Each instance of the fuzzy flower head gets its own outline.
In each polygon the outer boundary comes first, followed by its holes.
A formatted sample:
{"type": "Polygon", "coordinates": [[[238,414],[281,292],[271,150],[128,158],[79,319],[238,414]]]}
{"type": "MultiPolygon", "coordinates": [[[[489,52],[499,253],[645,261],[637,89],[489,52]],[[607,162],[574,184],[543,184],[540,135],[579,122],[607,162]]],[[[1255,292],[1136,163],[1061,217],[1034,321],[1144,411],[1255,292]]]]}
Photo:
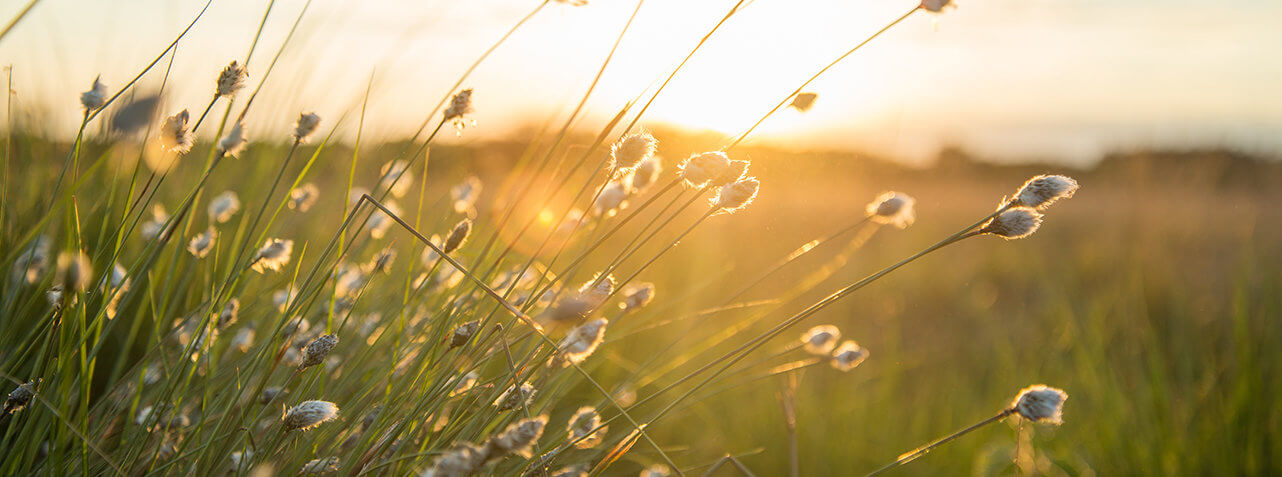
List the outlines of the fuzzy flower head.
{"type": "Polygon", "coordinates": [[[409,163],[402,160],[387,161],[380,170],[380,177],[377,189],[386,189],[390,192],[392,196],[400,198],[407,194],[414,183],[414,178],[413,174],[409,173],[409,163]]]}
{"type": "Polygon", "coordinates": [[[323,423],[335,419],[339,409],[334,403],[320,400],[309,400],[301,403],[288,410],[282,418],[282,424],[286,431],[301,430],[307,430],[318,426],[323,423]]]}
{"type": "Polygon", "coordinates": [[[812,354],[824,356],[830,354],[836,346],[841,336],[841,332],[836,326],[830,325],[820,325],[812,328],[804,333],[801,337],[801,341],[806,351],[812,354]]]}
{"type": "Polygon", "coordinates": [[[159,139],[165,150],[178,154],[185,154],[190,151],[194,143],[194,139],[189,127],[190,113],[185,109],[165,119],[159,139]]]}
{"type": "Polygon", "coordinates": [[[680,166],[680,176],[689,187],[701,187],[714,179],[725,175],[730,169],[730,159],[723,153],[719,151],[714,151],[694,155],[686,159],[680,166]]]}
{"type": "Polygon", "coordinates": [[[1078,183],[1070,177],[1059,175],[1039,175],[1028,180],[1017,193],[1012,201],[1015,205],[1043,210],[1058,200],[1071,198],[1079,187],[1078,183]]]}
{"type": "Polygon", "coordinates": [[[579,408],[567,423],[568,441],[579,441],[573,445],[581,449],[586,449],[594,447],[601,443],[607,430],[606,426],[598,430],[601,420],[597,411],[591,405],[579,408]]]}
{"type": "Polygon", "coordinates": [[[9,414],[20,411],[27,406],[36,394],[37,381],[30,381],[17,387],[7,395],[4,405],[3,414],[9,414]]]}
{"type": "Polygon", "coordinates": [[[644,191],[657,182],[663,168],[660,159],[656,156],[652,155],[639,163],[634,169],[632,177],[632,188],[633,192],[638,193],[644,191]]]}
{"type": "Polygon", "coordinates": [[[308,182],[290,191],[287,203],[288,207],[301,213],[305,213],[312,207],[319,197],[319,189],[315,184],[308,182]]]}
{"type": "Polygon", "coordinates": [[[220,153],[226,156],[235,156],[243,150],[247,142],[242,122],[236,122],[222,139],[218,142],[218,149],[220,153]]]}
{"type": "Polygon", "coordinates": [[[479,330],[480,324],[480,320],[474,320],[460,325],[453,330],[450,337],[450,348],[454,348],[462,346],[468,342],[475,334],[479,330]]]}
{"type": "Polygon", "coordinates": [[[453,207],[456,213],[465,213],[474,207],[478,199],[483,188],[483,185],[479,178],[473,176],[469,176],[451,189],[450,194],[453,201],[453,207]]]}
{"type": "Polygon", "coordinates": [[[80,100],[82,105],[87,112],[97,110],[105,105],[107,93],[107,87],[100,80],[100,76],[95,78],[90,90],[81,93],[80,100]]]}
{"type": "Polygon", "coordinates": [[[472,220],[468,219],[463,219],[455,225],[446,239],[441,249],[446,254],[452,253],[463,245],[469,236],[472,230],[472,220]]]}
{"type": "Polygon", "coordinates": [[[304,347],[302,353],[302,362],[299,364],[298,369],[303,369],[320,364],[324,361],[327,356],[339,342],[337,336],[332,334],[325,334],[313,340],[304,347]]]}
{"type": "Polygon", "coordinates": [[[527,457],[531,455],[530,450],[534,443],[538,442],[548,421],[546,414],[535,418],[523,419],[510,425],[502,432],[490,439],[486,446],[497,451],[499,455],[512,454],[527,457]]]}
{"type": "Polygon", "coordinates": [[[218,234],[217,230],[210,226],[206,231],[193,237],[189,243],[187,249],[191,255],[198,259],[205,258],[213,248],[215,244],[218,234]]]}
{"type": "Polygon", "coordinates": [[[641,471],[640,477],[668,477],[670,474],[669,469],[665,466],[661,464],[655,464],[641,471]]]}
{"type": "Polygon", "coordinates": [[[571,363],[577,364],[582,362],[594,352],[603,340],[605,330],[608,324],[608,320],[600,318],[585,323],[571,330],[559,345],[563,366],[567,366],[571,363]]]}
{"type": "Polygon", "coordinates": [[[919,7],[934,13],[938,13],[951,4],[951,0],[922,0],[919,7]]]}
{"type": "MultiPolygon", "coordinates": [[[[395,222],[393,218],[381,209],[373,211],[368,220],[368,224],[370,229],[370,236],[375,239],[382,239],[395,222]]],[[[401,210],[397,204],[391,201],[389,201],[384,204],[387,209],[397,216],[401,216],[401,210]]]]}
{"type": "Polygon", "coordinates": [[[156,203],[152,208],[152,219],[140,226],[140,234],[144,240],[149,241],[156,238],[164,231],[166,222],[170,220],[170,216],[162,205],[156,203]]]}
{"type": "Polygon", "coordinates": [[[216,88],[216,96],[220,96],[231,97],[245,87],[248,74],[246,69],[239,65],[237,61],[233,60],[228,66],[223,69],[218,78],[216,88]]]}
{"type": "Polygon", "coordinates": [[[1068,396],[1063,390],[1042,385],[1034,385],[1021,390],[1011,405],[1011,409],[1020,416],[1033,422],[1048,423],[1057,425],[1062,424],[1062,407],[1068,396]]]}
{"type": "Polygon", "coordinates": [[[905,194],[891,191],[883,193],[866,206],[866,211],[870,220],[880,224],[890,224],[902,229],[912,224],[915,220],[915,199],[905,194]]]}
{"type": "Polygon", "coordinates": [[[658,141],[650,133],[642,132],[628,135],[618,140],[611,148],[611,158],[614,167],[620,170],[632,170],[644,161],[653,157],[657,149],[658,141]]]}
{"type": "Polygon", "coordinates": [[[759,189],[759,182],[756,178],[750,177],[722,186],[719,190],[718,195],[712,199],[712,205],[725,213],[731,213],[743,209],[754,200],[759,189]]]}
{"type": "Polygon", "coordinates": [[[523,383],[519,386],[511,386],[492,403],[501,411],[520,408],[528,404],[533,398],[536,391],[533,386],[528,383],[523,383]]]}
{"type": "Polygon", "coordinates": [[[300,470],[300,474],[307,475],[318,475],[336,472],[339,470],[340,461],[338,457],[328,457],[321,459],[313,459],[303,465],[300,470]]]}
{"type": "Polygon", "coordinates": [[[479,379],[479,374],[474,371],[470,371],[459,378],[450,394],[450,396],[458,395],[466,392],[472,389],[476,384],[479,379]]]}
{"type": "Polygon", "coordinates": [[[979,233],[996,235],[1008,240],[1012,240],[1027,237],[1036,231],[1042,223],[1043,215],[1034,209],[1025,207],[1016,207],[1007,210],[990,220],[979,229],[979,233]]]}
{"type": "Polygon", "coordinates": [[[212,222],[217,223],[224,223],[231,219],[240,209],[241,203],[235,191],[227,190],[212,199],[208,206],[208,214],[212,222]]]}
{"type": "Polygon", "coordinates": [[[724,186],[744,179],[750,163],[744,160],[731,160],[727,168],[709,182],[709,186],[724,186]]]}
{"type": "Polygon", "coordinates": [[[61,253],[57,258],[57,280],[61,285],[63,289],[72,292],[81,292],[87,290],[92,280],[93,274],[92,265],[87,255],[82,251],[77,250],[73,253],[61,253]]]}
{"type": "Polygon", "coordinates": [[[800,112],[807,112],[814,104],[817,98],[817,93],[803,92],[805,93],[800,93],[793,97],[793,100],[789,106],[800,112]]]}
{"type": "Polygon", "coordinates": [[[472,99],[473,89],[469,88],[459,92],[452,98],[450,106],[444,111],[444,120],[453,124],[460,135],[466,125],[475,125],[475,121],[467,119],[464,117],[473,112],[472,99]]]}
{"type": "Polygon", "coordinates": [[[834,350],[831,363],[834,368],[844,372],[852,370],[865,360],[869,354],[866,349],[862,348],[854,341],[850,340],[846,340],[834,350]]]}
{"type": "Polygon", "coordinates": [[[441,454],[434,460],[432,466],[420,477],[464,477],[472,475],[483,466],[488,458],[488,450],[467,442],[457,442],[449,449],[441,454]]]}
{"type": "Polygon", "coordinates": [[[592,210],[593,214],[598,217],[610,217],[626,206],[626,201],[629,191],[629,187],[619,180],[615,180],[608,183],[601,191],[593,205],[592,210]]]}
{"type": "Polygon", "coordinates": [[[315,132],[319,125],[321,120],[320,116],[313,112],[302,112],[296,122],[292,135],[298,143],[302,143],[306,142],[308,138],[315,132]]]}
{"type": "Polygon", "coordinates": [[[630,285],[623,290],[624,300],[619,304],[620,308],[626,312],[630,311],[634,311],[647,305],[655,297],[655,286],[651,283],[641,283],[630,285]]]}
{"type": "Polygon", "coordinates": [[[220,312],[217,324],[220,328],[225,327],[233,323],[237,320],[240,307],[240,301],[236,298],[231,298],[226,304],[221,312],[220,312]]]}
{"type": "Polygon", "coordinates": [[[257,253],[251,267],[255,271],[263,274],[266,270],[277,271],[289,262],[292,254],[293,240],[271,238],[267,241],[257,253]]]}

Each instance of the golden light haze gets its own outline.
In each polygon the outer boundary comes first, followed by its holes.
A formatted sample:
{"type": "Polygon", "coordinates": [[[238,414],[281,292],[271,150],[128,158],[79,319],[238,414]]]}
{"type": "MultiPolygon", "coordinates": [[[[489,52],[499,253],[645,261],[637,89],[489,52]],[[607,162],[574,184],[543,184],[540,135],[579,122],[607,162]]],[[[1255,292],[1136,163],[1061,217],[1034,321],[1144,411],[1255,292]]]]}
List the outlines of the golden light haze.
{"type": "MultiPolygon", "coordinates": [[[[1282,3],[1258,1],[1194,2],[970,0],[937,16],[921,11],[821,77],[808,89],[820,95],[809,113],[786,110],[766,121],[750,140],[800,148],[846,148],[871,151],[915,161],[929,160],[942,146],[959,145],[994,160],[1051,159],[1088,162],[1115,148],[1226,146],[1271,153],[1282,149],[1282,96],[1275,92],[1282,75],[1282,56],[1272,51],[1282,40],[1274,20],[1282,14],[1282,3]]],[[[397,138],[414,129],[462,70],[518,20],[538,5],[538,1],[315,0],[259,99],[269,106],[253,110],[247,120],[251,138],[284,134],[300,110],[312,110],[333,119],[355,109],[372,74],[374,82],[366,129],[378,138],[397,138]]],[[[732,134],[746,128],[820,67],[914,5],[909,1],[753,0],[718,32],[664,91],[640,124],[665,124],[732,134]]],[[[65,0],[44,0],[0,45],[0,63],[13,66],[16,111],[34,111],[57,132],[69,131],[79,122],[76,92],[84,90],[98,73],[113,93],[164,48],[202,6],[204,2],[147,0],[122,4],[65,0]]],[[[476,89],[476,126],[459,141],[508,136],[524,125],[567,114],[590,81],[636,3],[598,0],[582,8],[551,2],[476,71],[466,85],[476,89]]],[[[579,127],[595,130],[629,100],[658,83],[735,2],[727,1],[647,0],[602,78],[579,127]]],[[[217,2],[178,48],[164,113],[200,107],[207,99],[218,71],[231,59],[243,59],[267,3],[236,0],[217,2]]],[[[272,8],[260,51],[249,63],[251,89],[305,2],[281,0],[272,8]]],[[[143,81],[153,89],[159,86],[164,67],[152,71],[143,81]]],[[[12,2],[0,8],[0,16],[10,17],[21,5],[12,2]]],[[[339,131],[351,136],[357,128],[350,119],[339,131]]]]}

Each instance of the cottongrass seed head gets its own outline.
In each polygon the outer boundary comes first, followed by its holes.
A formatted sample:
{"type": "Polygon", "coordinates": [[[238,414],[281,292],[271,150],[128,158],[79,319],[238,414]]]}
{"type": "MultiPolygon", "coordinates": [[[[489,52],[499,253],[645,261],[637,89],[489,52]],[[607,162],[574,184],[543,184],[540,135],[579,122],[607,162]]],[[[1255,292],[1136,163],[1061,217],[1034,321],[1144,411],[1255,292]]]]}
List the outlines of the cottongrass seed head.
{"type": "Polygon", "coordinates": [[[523,383],[519,386],[512,385],[494,401],[493,405],[501,411],[514,409],[523,407],[531,401],[536,392],[533,386],[528,383],[523,383]]]}
{"type": "Polygon", "coordinates": [[[216,96],[221,96],[228,97],[232,96],[245,87],[248,74],[246,69],[239,65],[237,61],[233,60],[230,64],[223,69],[217,79],[216,92],[216,96]]]}
{"type": "Polygon", "coordinates": [[[654,464],[641,471],[639,475],[641,477],[668,477],[670,474],[669,469],[665,465],[659,464],[654,464]]]}
{"type": "Polygon", "coordinates": [[[471,233],[473,224],[472,220],[465,218],[455,225],[446,239],[441,249],[444,253],[449,254],[460,248],[465,242],[471,233]]]}
{"type": "Polygon", "coordinates": [[[80,101],[87,113],[98,109],[104,106],[107,98],[107,86],[100,81],[101,76],[96,76],[90,89],[80,94],[80,101]]]}
{"type": "Polygon", "coordinates": [[[444,121],[452,123],[460,135],[465,126],[469,124],[475,125],[475,121],[467,119],[465,116],[473,112],[472,99],[473,89],[469,88],[461,91],[453,96],[450,106],[444,112],[444,121]]]}
{"type": "Polygon", "coordinates": [[[256,272],[263,273],[268,270],[273,271],[278,271],[289,262],[292,254],[293,240],[271,238],[260,248],[256,255],[251,267],[256,272]]]}
{"type": "Polygon", "coordinates": [[[501,457],[509,454],[527,457],[531,457],[531,448],[541,437],[548,420],[546,414],[533,418],[523,419],[510,425],[503,431],[490,439],[486,447],[498,452],[493,452],[491,457],[501,457]]]}
{"type": "Polygon", "coordinates": [[[626,286],[623,292],[624,299],[618,306],[625,312],[634,311],[643,307],[650,303],[653,299],[655,295],[655,285],[652,283],[639,283],[626,286]]]}
{"type": "Polygon", "coordinates": [[[811,108],[812,108],[817,98],[817,93],[803,92],[805,93],[800,93],[793,97],[793,100],[789,106],[800,112],[806,112],[811,108]]]}
{"type": "Polygon", "coordinates": [[[577,441],[573,446],[582,449],[594,448],[601,443],[608,428],[604,427],[597,429],[601,424],[601,419],[596,409],[590,406],[585,406],[578,409],[567,423],[568,440],[572,442],[577,441]]]}
{"type": "Polygon", "coordinates": [[[658,141],[650,134],[646,132],[641,132],[628,135],[618,140],[611,148],[611,158],[613,162],[613,167],[619,170],[632,170],[644,161],[654,156],[658,146],[658,141]]]}
{"type": "Polygon", "coordinates": [[[309,400],[301,403],[288,410],[282,418],[282,425],[286,431],[301,430],[308,430],[337,417],[338,408],[334,403],[320,400],[309,400]]]}
{"type": "Polygon", "coordinates": [[[27,406],[36,394],[37,381],[30,381],[18,386],[7,395],[4,405],[3,414],[10,414],[20,411],[27,406]]]}
{"type": "Polygon", "coordinates": [[[922,0],[919,7],[934,13],[941,12],[943,9],[951,4],[951,0],[922,0]]]}
{"type": "Polygon", "coordinates": [[[319,188],[313,183],[309,182],[291,190],[287,203],[289,209],[304,213],[312,207],[319,197],[319,188]]]}
{"type": "Polygon", "coordinates": [[[57,259],[57,283],[61,284],[63,290],[73,292],[82,292],[88,289],[92,281],[93,275],[93,268],[88,256],[83,251],[77,250],[73,252],[66,252],[60,253],[57,259]]]}
{"type": "Polygon", "coordinates": [[[657,181],[663,169],[661,161],[657,156],[651,155],[636,166],[633,172],[632,179],[632,188],[633,192],[641,192],[647,189],[657,181]]]}
{"type": "Polygon", "coordinates": [[[302,352],[302,362],[299,364],[298,369],[303,369],[323,363],[327,355],[335,348],[339,341],[336,335],[330,334],[325,334],[313,340],[305,346],[302,352]]]}
{"type": "Polygon", "coordinates": [[[833,352],[831,364],[834,368],[844,372],[852,370],[865,360],[869,354],[867,350],[861,347],[854,341],[850,340],[846,340],[839,345],[833,352]]]}
{"type": "Polygon", "coordinates": [[[245,136],[243,123],[238,121],[230,128],[225,136],[218,142],[218,149],[221,154],[227,156],[235,156],[241,152],[247,143],[247,137],[245,136]]]}
{"type": "Polygon", "coordinates": [[[830,355],[840,339],[841,333],[839,329],[833,325],[818,325],[803,333],[801,337],[801,341],[805,350],[811,354],[825,356],[830,355]]]}
{"type": "Polygon", "coordinates": [[[304,475],[319,475],[337,472],[339,469],[340,461],[338,457],[328,457],[320,459],[312,459],[301,467],[300,473],[304,475]]]}
{"type": "Polygon", "coordinates": [[[1072,197],[1079,187],[1077,181],[1069,177],[1060,175],[1039,175],[1028,180],[1017,193],[1012,201],[1014,205],[1034,208],[1043,210],[1058,200],[1072,197]]]}
{"type": "Polygon", "coordinates": [[[1062,424],[1062,407],[1068,396],[1063,390],[1038,384],[1022,389],[1011,404],[1011,409],[1022,418],[1035,422],[1053,424],[1057,425],[1062,424]]]}
{"type": "Polygon", "coordinates": [[[185,109],[171,116],[167,117],[163,125],[159,139],[165,150],[171,152],[178,154],[185,154],[189,152],[194,144],[194,139],[189,127],[190,113],[185,109]]]}
{"type": "Polygon", "coordinates": [[[483,184],[480,179],[474,176],[469,176],[458,184],[451,188],[450,193],[453,204],[453,208],[456,213],[466,213],[474,207],[483,189],[483,184]]]}
{"type": "Polygon", "coordinates": [[[439,455],[433,462],[432,467],[422,473],[420,477],[468,477],[477,471],[488,459],[488,449],[476,445],[469,442],[456,442],[451,448],[439,455]]]}
{"type": "Polygon", "coordinates": [[[718,194],[712,201],[713,206],[723,213],[731,213],[741,210],[751,203],[755,198],[759,189],[760,182],[755,178],[750,177],[722,186],[719,190],[718,194]]]}
{"type": "Polygon", "coordinates": [[[297,142],[302,143],[306,142],[309,137],[315,132],[319,125],[321,120],[320,116],[313,112],[302,112],[297,120],[293,131],[292,136],[297,142]]]}
{"type": "Polygon", "coordinates": [[[205,258],[214,247],[218,234],[217,230],[211,226],[201,233],[193,237],[190,241],[187,248],[188,252],[197,259],[205,258]]]}
{"type": "Polygon", "coordinates": [[[1016,207],[1004,211],[986,223],[979,229],[979,233],[995,235],[1008,240],[1020,239],[1028,236],[1035,232],[1042,223],[1043,215],[1034,209],[1025,207],[1016,207]]]}
{"type": "Polygon", "coordinates": [[[231,190],[226,190],[211,200],[208,206],[208,214],[212,222],[217,223],[224,223],[231,219],[240,209],[241,203],[236,192],[231,190]]]}
{"type": "Polygon", "coordinates": [[[630,187],[618,180],[612,180],[601,191],[592,207],[592,212],[594,216],[601,217],[612,217],[621,209],[625,206],[630,187]]]}
{"type": "Polygon", "coordinates": [[[458,326],[452,331],[449,344],[450,348],[454,348],[462,346],[468,342],[475,334],[479,330],[480,324],[480,320],[473,320],[458,326]]]}
{"type": "Polygon", "coordinates": [[[693,155],[685,160],[679,167],[681,179],[690,187],[701,187],[713,180],[726,174],[730,167],[730,159],[721,151],[712,151],[693,155]]]}
{"type": "Polygon", "coordinates": [[[577,364],[582,362],[594,352],[601,343],[608,323],[604,317],[587,322],[575,328],[568,333],[560,344],[561,357],[563,366],[567,366],[571,363],[577,364]]]}
{"type": "Polygon", "coordinates": [[[891,191],[883,193],[866,206],[866,211],[871,221],[881,224],[890,224],[903,229],[915,222],[915,199],[905,194],[891,191]]]}

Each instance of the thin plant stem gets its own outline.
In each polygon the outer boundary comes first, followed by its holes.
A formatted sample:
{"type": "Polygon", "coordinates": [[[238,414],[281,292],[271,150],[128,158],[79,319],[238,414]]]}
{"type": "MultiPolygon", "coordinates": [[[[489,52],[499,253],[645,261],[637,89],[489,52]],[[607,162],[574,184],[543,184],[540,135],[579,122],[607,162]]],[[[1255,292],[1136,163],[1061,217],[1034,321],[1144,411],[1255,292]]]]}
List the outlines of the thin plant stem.
{"type": "Polygon", "coordinates": [[[928,453],[934,449],[940,446],[976,430],[984,426],[1002,419],[1013,414],[1015,411],[1013,407],[1002,411],[991,417],[946,436],[902,455],[893,462],[882,467],[867,474],[866,477],[872,477],[886,472],[890,470],[908,463],[928,453]]]}

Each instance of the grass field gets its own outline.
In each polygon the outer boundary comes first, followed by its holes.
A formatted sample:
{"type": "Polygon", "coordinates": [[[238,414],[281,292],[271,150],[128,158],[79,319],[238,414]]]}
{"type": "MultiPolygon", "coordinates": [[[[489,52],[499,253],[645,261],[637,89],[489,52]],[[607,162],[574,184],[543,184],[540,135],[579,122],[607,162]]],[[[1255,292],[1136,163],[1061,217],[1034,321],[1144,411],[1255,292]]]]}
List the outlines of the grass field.
{"type": "MultiPolygon", "coordinates": [[[[130,88],[86,92],[81,134],[65,138],[33,116],[6,119],[0,234],[0,377],[9,391],[0,420],[0,475],[761,475],[864,475],[918,448],[930,452],[892,466],[891,475],[1269,475],[1282,472],[1282,331],[1274,324],[1282,309],[1282,163],[1223,149],[1117,152],[1086,168],[1030,162],[1000,166],[949,148],[923,168],[844,150],[774,148],[729,135],[653,125],[638,135],[632,102],[607,125],[548,122],[506,139],[437,144],[438,135],[470,134],[473,89],[443,91],[421,134],[399,141],[367,139],[363,130],[380,126],[362,103],[334,118],[250,108],[254,92],[272,73],[236,78],[235,62],[223,74],[211,103],[179,107],[130,88]],[[1021,390],[1038,383],[1064,390],[1063,423],[1029,410],[1021,390]],[[1071,176],[1052,204],[1030,204],[1026,181],[1043,174],[1071,176]],[[1015,241],[998,237],[1007,214],[1045,218],[1015,241]],[[798,338],[815,325],[835,325],[842,334],[816,353],[798,338]],[[888,190],[916,198],[889,210],[877,206],[888,190]],[[921,446],[979,422],[985,423],[936,448],[921,446]],[[258,122],[249,140],[238,135],[245,120],[258,122]],[[910,210],[915,218],[899,228],[888,222],[910,210]]],[[[168,48],[139,77],[163,75],[168,48]]]]}

